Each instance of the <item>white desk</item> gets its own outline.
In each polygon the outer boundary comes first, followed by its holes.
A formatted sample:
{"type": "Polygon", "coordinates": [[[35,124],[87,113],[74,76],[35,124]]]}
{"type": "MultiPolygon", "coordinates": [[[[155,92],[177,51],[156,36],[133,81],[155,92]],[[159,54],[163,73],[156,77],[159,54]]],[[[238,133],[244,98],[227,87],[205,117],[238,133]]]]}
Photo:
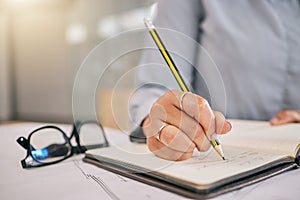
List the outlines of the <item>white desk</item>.
{"type": "MultiPolygon", "coordinates": [[[[76,155],[60,163],[40,168],[24,169],[21,167],[20,160],[24,158],[26,154],[25,150],[15,141],[20,136],[27,136],[31,130],[42,125],[38,123],[20,123],[16,124],[0,125],[0,200],[12,200],[16,199],[29,200],[41,199],[50,200],[70,199],[75,200],[90,199],[88,200],[99,199],[171,199],[173,200],[186,198],[135,181],[106,171],[89,164],[82,162],[83,155],[76,155]]],[[[257,198],[262,199],[300,199],[300,169],[288,172],[251,186],[220,196],[214,199],[253,199],[257,198]]],[[[124,144],[129,143],[128,136],[115,130],[107,129],[107,134],[109,142],[115,144],[124,144]]],[[[60,125],[67,133],[71,133],[71,126],[60,125]]]]}

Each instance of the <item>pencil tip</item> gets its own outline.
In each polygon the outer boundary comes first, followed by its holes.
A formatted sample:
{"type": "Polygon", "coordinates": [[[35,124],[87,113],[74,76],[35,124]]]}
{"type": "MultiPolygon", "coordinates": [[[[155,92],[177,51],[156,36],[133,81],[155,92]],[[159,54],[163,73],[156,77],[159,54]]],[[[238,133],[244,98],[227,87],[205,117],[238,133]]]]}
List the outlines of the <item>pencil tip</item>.
{"type": "Polygon", "coordinates": [[[225,160],[225,157],[222,157],[223,160],[225,160]]]}

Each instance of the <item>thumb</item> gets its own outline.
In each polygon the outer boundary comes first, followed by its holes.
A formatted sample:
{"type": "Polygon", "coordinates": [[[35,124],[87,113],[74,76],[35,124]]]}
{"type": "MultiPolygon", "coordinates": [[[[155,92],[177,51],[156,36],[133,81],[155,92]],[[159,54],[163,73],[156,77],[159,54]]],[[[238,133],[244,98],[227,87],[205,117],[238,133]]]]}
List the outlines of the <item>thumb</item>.
{"type": "Polygon", "coordinates": [[[221,134],[223,134],[227,133],[232,129],[232,125],[229,121],[225,121],[222,129],[221,134]]]}

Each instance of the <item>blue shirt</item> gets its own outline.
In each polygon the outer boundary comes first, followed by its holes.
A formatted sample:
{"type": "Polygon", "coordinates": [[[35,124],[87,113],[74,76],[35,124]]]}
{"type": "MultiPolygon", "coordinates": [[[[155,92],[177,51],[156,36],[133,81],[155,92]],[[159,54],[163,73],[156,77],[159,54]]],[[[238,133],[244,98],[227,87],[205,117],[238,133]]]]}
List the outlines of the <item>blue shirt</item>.
{"type": "MultiPolygon", "coordinates": [[[[210,103],[213,109],[223,112],[227,118],[233,118],[263,120],[268,120],[281,110],[289,109],[300,110],[300,1],[296,0],[186,0],[160,0],[158,4],[158,13],[154,22],[162,39],[174,59],[177,66],[194,92],[206,98],[210,103]]],[[[131,102],[131,119],[136,127],[149,112],[152,104],[169,89],[179,89],[178,85],[149,35],[148,41],[150,48],[144,51],[137,77],[137,90],[131,102]]]]}

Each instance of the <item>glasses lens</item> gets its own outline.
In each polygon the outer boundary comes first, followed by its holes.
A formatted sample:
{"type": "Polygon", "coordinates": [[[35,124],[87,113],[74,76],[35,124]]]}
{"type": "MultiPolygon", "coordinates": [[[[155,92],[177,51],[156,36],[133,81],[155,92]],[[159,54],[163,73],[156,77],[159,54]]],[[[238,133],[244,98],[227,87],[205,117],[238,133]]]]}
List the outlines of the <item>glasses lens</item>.
{"type": "Polygon", "coordinates": [[[71,147],[67,139],[63,133],[58,130],[54,128],[45,128],[36,132],[31,136],[30,141],[30,148],[32,157],[37,161],[41,163],[49,163],[57,161],[62,159],[70,155],[71,153],[71,147]]]}
{"type": "Polygon", "coordinates": [[[81,145],[85,147],[87,150],[90,149],[98,148],[108,146],[104,133],[100,126],[96,123],[85,123],[80,127],[80,131],[79,133],[80,137],[80,141],[81,145]]]}

